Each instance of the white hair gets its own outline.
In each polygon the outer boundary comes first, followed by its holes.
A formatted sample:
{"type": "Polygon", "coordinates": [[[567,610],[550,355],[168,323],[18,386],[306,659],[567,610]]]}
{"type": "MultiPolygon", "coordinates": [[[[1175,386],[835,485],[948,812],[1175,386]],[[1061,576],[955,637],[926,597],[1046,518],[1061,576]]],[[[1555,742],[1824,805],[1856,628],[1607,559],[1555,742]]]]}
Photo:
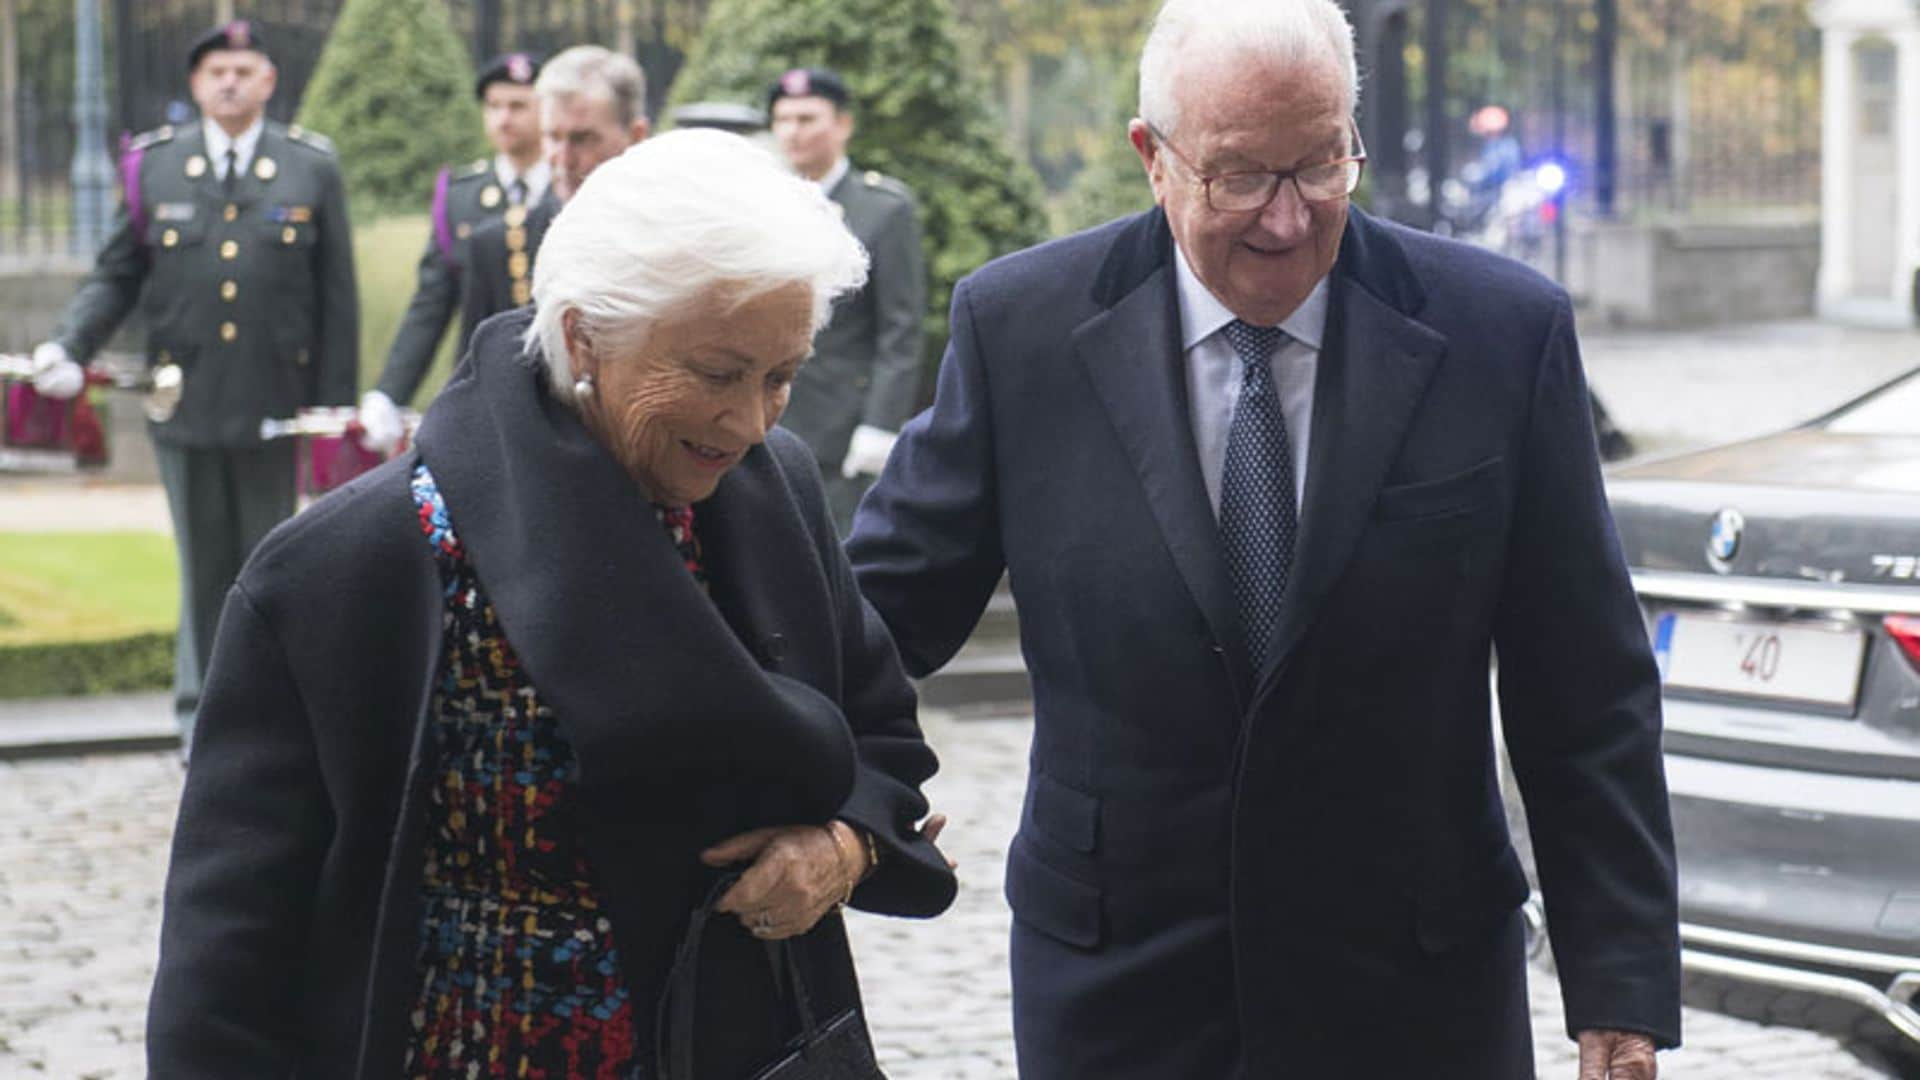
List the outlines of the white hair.
{"type": "Polygon", "coordinates": [[[646,113],[646,90],[644,72],[636,60],[598,45],[582,45],[565,49],[543,65],[534,86],[536,96],[543,101],[576,97],[587,97],[610,102],[620,125],[629,126],[646,113]]]}
{"type": "Polygon", "coordinates": [[[1183,70],[1196,63],[1225,65],[1249,58],[1265,59],[1291,69],[1325,61],[1335,62],[1344,78],[1349,115],[1357,107],[1359,90],[1353,31],[1344,11],[1334,0],[1167,0],[1156,16],[1141,54],[1139,72],[1139,117],[1171,137],[1180,120],[1176,91],[1183,70]]]}
{"type": "Polygon", "coordinates": [[[806,285],[812,296],[812,330],[819,330],[834,299],[865,284],[869,258],[816,185],[794,176],[768,152],[736,135],[711,129],[685,129],[646,140],[596,168],[553,221],[540,247],[533,274],[534,319],[527,335],[528,347],[538,346],[560,400],[571,403],[572,372],[567,345],[566,314],[571,311],[589,339],[609,341],[615,350],[640,348],[650,327],[716,295],[735,305],[792,285],[806,285]]]}

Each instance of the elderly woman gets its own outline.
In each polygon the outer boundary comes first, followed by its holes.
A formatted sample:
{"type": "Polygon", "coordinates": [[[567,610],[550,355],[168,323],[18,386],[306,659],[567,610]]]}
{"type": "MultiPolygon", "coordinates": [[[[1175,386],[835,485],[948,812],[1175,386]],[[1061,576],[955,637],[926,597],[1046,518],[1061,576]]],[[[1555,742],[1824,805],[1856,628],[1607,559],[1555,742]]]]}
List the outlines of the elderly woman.
{"type": "Polygon", "coordinates": [[[154,1076],[651,1077],[657,1002],[690,915],[724,872],[744,872],[719,903],[701,982],[699,1077],[745,1077],[777,1055],[792,1032],[758,938],[787,941],[822,1016],[858,1002],[838,904],[915,917],[943,911],[956,891],[918,787],[936,768],[914,720],[915,698],[880,622],[854,590],[806,447],[774,425],[830,303],[862,281],[866,258],[817,191],[735,136],[708,131],[667,134],[599,168],[551,226],[535,272],[535,307],[490,319],[418,432],[417,448],[323,500],[266,539],[233,588],[221,623],[175,837],[147,1039],[154,1076]]]}

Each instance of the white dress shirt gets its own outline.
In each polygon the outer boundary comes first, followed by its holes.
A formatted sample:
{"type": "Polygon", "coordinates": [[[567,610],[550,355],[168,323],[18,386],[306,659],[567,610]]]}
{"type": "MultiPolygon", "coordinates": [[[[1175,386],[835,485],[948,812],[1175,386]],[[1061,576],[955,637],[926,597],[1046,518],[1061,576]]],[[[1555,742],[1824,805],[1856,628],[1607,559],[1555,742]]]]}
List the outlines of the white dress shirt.
{"type": "Polygon", "coordinates": [[[830,196],[833,189],[850,171],[850,160],[842,155],[822,178],[817,182],[822,194],[830,196]]]}
{"type": "Polygon", "coordinates": [[[493,169],[503,189],[510,192],[515,179],[524,180],[527,190],[523,205],[530,208],[539,203],[551,181],[551,165],[544,157],[538,158],[523,174],[515,169],[510,158],[503,154],[497,154],[493,163],[493,169]]]}
{"type": "Polygon", "coordinates": [[[226,179],[227,153],[230,148],[235,151],[235,167],[242,176],[251,166],[264,126],[264,117],[257,120],[237,137],[229,136],[217,122],[203,118],[203,129],[209,164],[214,177],[222,181],[226,179]]]}
{"type": "MultiPolygon", "coordinates": [[[[1242,386],[1242,361],[1221,331],[1237,317],[1203,285],[1175,244],[1177,289],[1192,431],[1210,504],[1218,516],[1223,471],[1233,415],[1242,386]]],[[[1279,325],[1287,336],[1269,362],[1291,444],[1297,505],[1303,507],[1314,387],[1328,310],[1328,286],[1324,277],[1295,311],[1279,325]]]]}

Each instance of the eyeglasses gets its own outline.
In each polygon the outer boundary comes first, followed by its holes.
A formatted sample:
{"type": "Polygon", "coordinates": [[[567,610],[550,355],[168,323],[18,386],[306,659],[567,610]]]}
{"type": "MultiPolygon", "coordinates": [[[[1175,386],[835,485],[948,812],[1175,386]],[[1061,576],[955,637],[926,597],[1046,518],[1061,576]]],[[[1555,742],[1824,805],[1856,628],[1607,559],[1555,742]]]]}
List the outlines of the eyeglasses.
{"type": "Polygon", "coordinates": [[[1243,212],[1264,209],[1277,194],[1283,181],[1291,179],[1301,200],[1308,202],[1327,202],[1347,197],[1357,188],[1367,156],[1356,128],[1352,132],[1355,154],[1327,162],[1287,171],[1239,171],[1210,175],[1204,174],[1153,125],[1146,126],[1158,143],[1170,151],[1202,185],[1207,205],[1216,212],[1243,212]]]}

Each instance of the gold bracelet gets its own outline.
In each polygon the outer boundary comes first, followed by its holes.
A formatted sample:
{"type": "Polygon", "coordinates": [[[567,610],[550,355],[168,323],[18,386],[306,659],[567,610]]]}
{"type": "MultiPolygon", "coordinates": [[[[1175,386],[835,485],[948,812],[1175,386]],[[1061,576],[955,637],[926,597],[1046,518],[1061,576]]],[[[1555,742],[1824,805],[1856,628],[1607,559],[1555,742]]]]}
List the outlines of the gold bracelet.
{"type": "Polygon", "coordinates": [[[871,831],[861,830],[861,834],[864,838],[868,856],[868,862],[860,880],[863,881],[877,869],[880,863],[880,853],[875,836],[871,831]]]}
{"type": "MultiPolygon", "coordinates": [[[[849,874],[846,880],[844,895],[836,904],[836,908],[844,908],[851,900],[853,892],[859,879],[859,875],[849,874]]],[[[822,826],[829,835],[844,866],[846,849],[838,831],[829,824],[822,826]]]]}

